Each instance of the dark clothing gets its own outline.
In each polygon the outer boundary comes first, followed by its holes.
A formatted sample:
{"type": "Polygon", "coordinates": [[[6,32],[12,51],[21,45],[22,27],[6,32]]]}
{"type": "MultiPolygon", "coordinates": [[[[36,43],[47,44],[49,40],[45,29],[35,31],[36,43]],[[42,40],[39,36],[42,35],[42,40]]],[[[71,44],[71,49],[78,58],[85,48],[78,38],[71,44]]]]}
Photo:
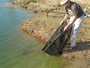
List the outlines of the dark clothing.
{"type": "Polygon", "coordinates": [[[70,0],[70,6],[66,6],[65,8],[65,12],[68,14],[72,15],[72,16],[76,15],[78,19],[80,17],[84,14],[84,13],[82,9],[78,3],[74,2],[71,2],[70,0]]]}

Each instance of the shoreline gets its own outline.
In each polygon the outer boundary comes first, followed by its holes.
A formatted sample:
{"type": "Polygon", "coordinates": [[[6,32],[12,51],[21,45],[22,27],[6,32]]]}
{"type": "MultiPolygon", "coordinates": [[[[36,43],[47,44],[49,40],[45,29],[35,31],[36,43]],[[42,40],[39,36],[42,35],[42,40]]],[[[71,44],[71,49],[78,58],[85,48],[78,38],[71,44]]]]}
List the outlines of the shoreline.
{"type": "MultiPolygon", "coordinates": [[[[48,7],[51,9],[47,10],[50,12],[47,14],[46,9],[42,10],[36,10],[38,9],[34,10],[36,9],[33,10],[25,9],[34,13],[38,13],[40,15],[33,18],[30,18],[22,21],[21,23],[22,27],[22,30],[29,34],[38,38],[41,40],[42,40],[42,42],[46,43],[49,39],[59,26],[60,21],[63,19],[64,15],[64,11],[63,7],[57,7],[59,8],[54,7],[56,8],[52,8],[48,7]]],[[[84,65],[83,66],[87,65],[85,66],[87,66],[90,61],[90,44],[89,46],[90,42],[90,36],[89,38],[90,33],[90,29],[89,26],[90,22],[89,21],[88,22],[89,18],[86,19],[86,17],[83,23],[77,39],[77,44],[75,49],[71,51],[70,52],[66,46],[64,49],[63,54],[63,58],[71,60],[74,60],[72,65],[76,67],[78,66],[74,65],[79,63],[84,65]]],[[[18,6],[16,7],[23,8],[19,6],[21,5],[15,5],[15,4],[12,6],[18,6]]],[[[33,5],[37,3],[32,3],[34,4],[30,4],[33,5]]],[[[68,44],[67,46],[69,46],[68,44]]]]}
{"type": "MultiPolygon", "coordinates": [[[[46,43],[49,39],[59,26],[60,21],[63,19],[64,15],[64,11],[63,7],[59,7],[59,9],[53,9],[52,11],[50,7],[50,11],[51,10],[48,14],[48,15],[47,17],[47,12],[45,11],[46,9],[42,11],[38,12],[37,10],[38,9],[35,10],[34,8],[34,11],[37,11],[37,12],[34,13],[39,13],[39,16],[37,16],[33,18],[28,18],[30,19],[23,20],[21,24],[22,24],[22,30],[29,34],[34,36],[40,39],[41,41],[42,39],[42,42],[46,43]]],[[[90,53],[89,55],[90,51],[90,50],[86,49],[84,49],[88,47],[87,44],[82,44],[83,41],[83,43],[90,40],[86,40],[82,38],[79,36],[78,36],[77,40],[77,44],[76,49],[75,49],[71,51],[70,52],[65,46],[65,50],[67,50],[69,51],[63,51],[63,57],[68,59],[73,60],[77,58],[84,59],[90,59],[90,53]],[[80,47],[82,46],[83,46],[81,50],[80,47]],[[80,55],[82,56],[79,56],[80,55]]],[[[79,34],[80,36],[82,33],[82,31],[80,31],[79,34]]],[[[84,27],[80,29],[84,29],[85,31],[86,27],[84,27]]],[[[17,6],[21,8],[20,5],[15,5],[17,6]]],[[[33,3],[30,4],[33,5],[37,3],[35,3],[31,4],[33,3]]],[[[88,26],[87,29],[89,29],[88,26]]],[[[33,12],[33,10],[31,11],[33,12]]]]}

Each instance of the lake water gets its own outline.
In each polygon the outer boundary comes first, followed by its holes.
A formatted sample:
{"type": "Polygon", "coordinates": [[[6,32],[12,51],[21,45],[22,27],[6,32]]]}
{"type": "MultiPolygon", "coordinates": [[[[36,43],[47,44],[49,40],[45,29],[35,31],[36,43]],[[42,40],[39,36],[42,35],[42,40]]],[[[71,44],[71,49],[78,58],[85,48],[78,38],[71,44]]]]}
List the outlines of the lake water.
{"type": "Polygon", "coordinates": [[[51,56],[41,51],[42,47],[43,47],[43,43],[39,42],[36,38],[27,34],[23,31],[22,32],[21,21],[25,19],[32,18],[38,15],[39,14],[35,14],[31,12],[20,8],[14,7],[9,6],[8,3],[8,2],[12,2],[14,0],[0,0],[0,68],[60,68],[67,65],[67,60],[64,59],[60,57],[51,56]]]}

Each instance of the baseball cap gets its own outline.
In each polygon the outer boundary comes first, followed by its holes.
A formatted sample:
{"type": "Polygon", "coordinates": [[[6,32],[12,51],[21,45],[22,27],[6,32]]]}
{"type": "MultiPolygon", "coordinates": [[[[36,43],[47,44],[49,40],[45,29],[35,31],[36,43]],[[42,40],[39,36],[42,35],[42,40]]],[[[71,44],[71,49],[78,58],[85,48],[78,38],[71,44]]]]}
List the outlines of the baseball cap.
{"type": "Polygon", "coordinates": [[[69,0],[62,0],[60,4],[62,5],[68,1],[69,0]]]}

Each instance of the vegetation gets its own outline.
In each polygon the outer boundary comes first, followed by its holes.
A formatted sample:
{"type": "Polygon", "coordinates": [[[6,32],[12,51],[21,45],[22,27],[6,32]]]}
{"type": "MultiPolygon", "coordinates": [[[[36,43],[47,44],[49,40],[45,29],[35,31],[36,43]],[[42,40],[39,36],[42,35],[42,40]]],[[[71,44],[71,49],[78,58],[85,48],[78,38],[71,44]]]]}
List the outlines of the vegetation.
{"type": "Polygon", "coordinates": [[[25,0],[25,4],[29,4],[31,2],[35,2],[37,0],[25,0]]]}

